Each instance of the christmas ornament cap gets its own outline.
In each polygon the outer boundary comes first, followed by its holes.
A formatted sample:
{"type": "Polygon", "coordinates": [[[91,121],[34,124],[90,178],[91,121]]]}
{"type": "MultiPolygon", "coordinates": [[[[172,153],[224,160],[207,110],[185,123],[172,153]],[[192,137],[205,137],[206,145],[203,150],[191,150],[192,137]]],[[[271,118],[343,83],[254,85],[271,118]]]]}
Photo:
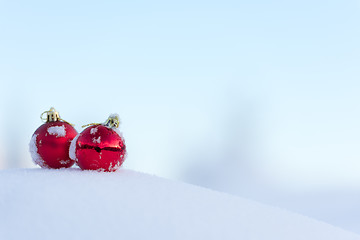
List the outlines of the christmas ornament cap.
{"type": "Polygon", "coordinates": [[[59,112],[56,111],[54,107],[51,107],[50,110],[46,111],[43,112],[40,116],[40,118],[44,121],[48,123],[48,122],[52,122],[61,121],[71,125],[72,126],[74,126],[75,125],[68,122],[61,118],[59,112]],[[46,117],[43,116],[46,114],[46,117]]]}
{"type": "Polygon", "coordinates": [[[110,128],[118,128],[120,124],[119,115],[117,114],[111,114],[105,122],[104,125],[110,128]]]}

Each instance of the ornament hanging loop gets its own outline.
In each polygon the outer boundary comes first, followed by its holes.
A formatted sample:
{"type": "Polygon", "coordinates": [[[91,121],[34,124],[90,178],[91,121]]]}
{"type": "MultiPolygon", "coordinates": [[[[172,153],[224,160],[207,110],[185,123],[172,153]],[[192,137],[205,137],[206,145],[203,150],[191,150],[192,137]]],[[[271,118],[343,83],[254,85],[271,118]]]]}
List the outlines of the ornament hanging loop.
{"type": "Polygon", "coordinates": [[[88,123],[90,124],[82,125],[82,128],[89,127],[87,126],[101,125],[101,123],[88,123]]]}

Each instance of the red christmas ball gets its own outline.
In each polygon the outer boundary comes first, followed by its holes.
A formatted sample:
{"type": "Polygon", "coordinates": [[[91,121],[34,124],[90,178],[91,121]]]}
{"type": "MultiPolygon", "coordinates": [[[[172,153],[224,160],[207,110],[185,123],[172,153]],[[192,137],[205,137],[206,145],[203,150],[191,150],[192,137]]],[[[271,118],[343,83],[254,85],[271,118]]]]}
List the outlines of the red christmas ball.
{"type": "Polygon", "coordinates": [[[70,156],[77,161],[79,167],[84,170],[93,170],[109,172],[115,171],[121,166],[125,159],[126,155],[126,149],[125,142],[123,138],[116,128],[108,126],[104,124],[97,124],[87,128],[74,139],[70,151],[70,156]]]}
{"type": "Polygon", "coordinates": [[[43,168],[66,168],[70,167],[74,164],[74,160],[70,159],[69,154],[69,149],[71,142],[77,134],[77,131],[69,124],[65,122],[59,121],[49,121],[40,126],[34,133],[31,140],[30,145],[30,150],[32,157],[33,161],[38,165],[43,168]]]}

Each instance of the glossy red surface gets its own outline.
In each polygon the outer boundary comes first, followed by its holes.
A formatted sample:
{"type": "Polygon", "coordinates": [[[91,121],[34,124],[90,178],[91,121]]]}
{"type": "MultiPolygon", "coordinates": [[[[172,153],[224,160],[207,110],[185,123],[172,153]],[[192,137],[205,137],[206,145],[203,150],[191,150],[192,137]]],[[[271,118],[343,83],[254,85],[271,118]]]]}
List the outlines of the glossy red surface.
{"type": "Polygon", "coordinates": [[[41,167],[46,168],[67,168],[72,166],[75,161],[71,160],[69,156],[69,150],[70,144],[73,138],[77,135],[77,131],[69,124],[61,121],[54,122],[48,122],[43,124],[33,133],[38,135],[36,141],[37,151],[43,161],[38,163],[41,167]],[[50,134],[48,130],[51,127],[60,127],[64,125],[65,132],[65,136],[61,136],[54,134],[50,134]]]}
{"type": "Polygon", "coordinates": [[[81,169],[87,170],[108,171],[115,171],[121,166],[125,159],[126,155],[126,148],[124,139],[115,131],[112,129],[102,125],[96,125],[87,128],[81,133],[77,141],[75,151],[77,159],[77,163],[81,169]]]}

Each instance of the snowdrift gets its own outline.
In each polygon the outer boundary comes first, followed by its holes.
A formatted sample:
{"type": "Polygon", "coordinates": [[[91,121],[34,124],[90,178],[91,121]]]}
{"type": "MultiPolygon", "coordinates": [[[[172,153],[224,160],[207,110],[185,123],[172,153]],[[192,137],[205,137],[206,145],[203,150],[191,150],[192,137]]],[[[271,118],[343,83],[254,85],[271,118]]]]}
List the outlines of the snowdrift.
{"type": "Polygon", "coordinates": [[[196,239],[287,240],[295,240],[299,239],[308,240],[360,240],[360,236],[312,219],[237,197],[194,186],[124,169],[114,173],[106,173],[87,171],[82,171],[78,169],[57,170],[35,169],[17,169],[13,170],[0,171],[0,239],[50,239],[54,240],[77,239],[150,239],[163,240],[178,239],[196,239]]]}

